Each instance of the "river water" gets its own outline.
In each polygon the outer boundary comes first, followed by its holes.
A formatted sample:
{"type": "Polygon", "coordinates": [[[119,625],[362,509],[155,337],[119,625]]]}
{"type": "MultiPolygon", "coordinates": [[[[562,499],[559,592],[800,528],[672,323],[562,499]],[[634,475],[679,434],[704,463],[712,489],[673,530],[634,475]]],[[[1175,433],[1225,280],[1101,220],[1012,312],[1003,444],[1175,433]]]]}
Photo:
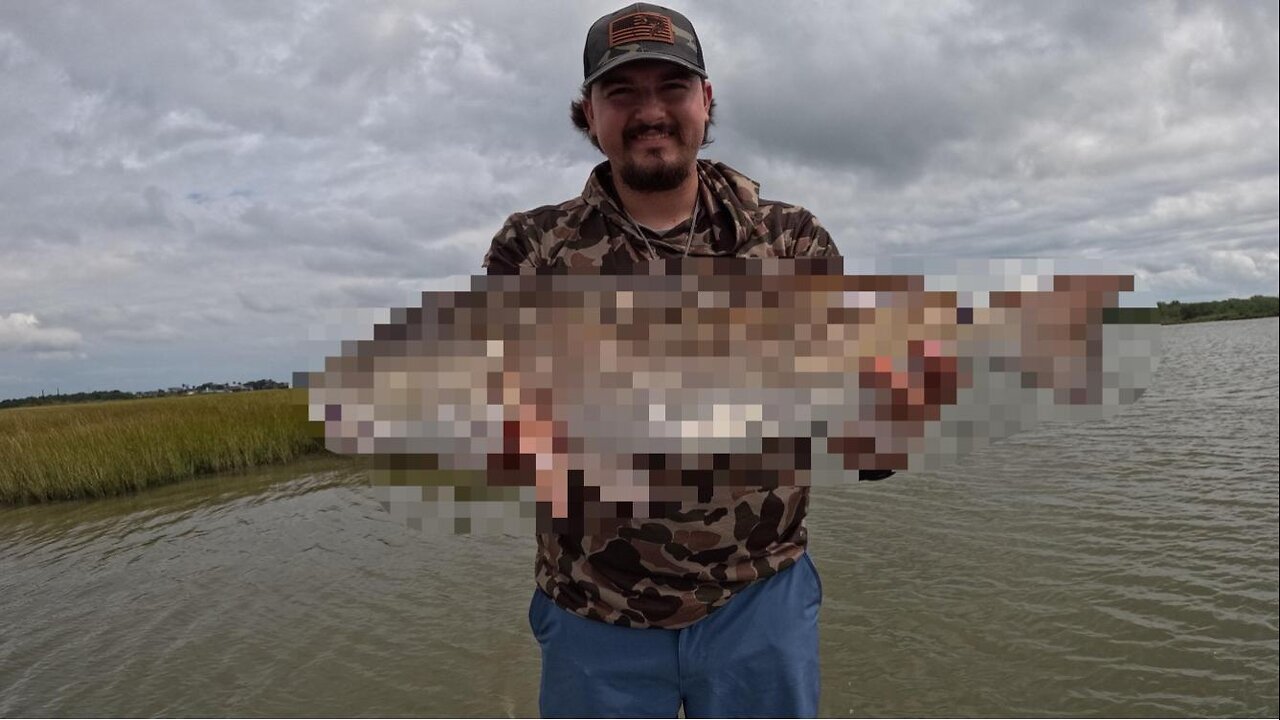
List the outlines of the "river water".
{"type": "MultiPolygon", "coordinates": [[[[1276,716],[1279,655],[1278,398],[1278,324],[1275,318],[1165,328],[1165,357],[1151,391],[1135,406],[1107,421],[1040,428],[994,445],[947,470],[814,490],[810,548],[826,587],[822,616],[823,716],[1276,716]]],[[[321,458],[253,474],[205,478],[125,498],[0,510],[0,715],[536,716],[538,653],[525,618],[532,583],[532,538],[429,536],[398,525],[374,501],[358,469],[345,459],[321,458]]]]}

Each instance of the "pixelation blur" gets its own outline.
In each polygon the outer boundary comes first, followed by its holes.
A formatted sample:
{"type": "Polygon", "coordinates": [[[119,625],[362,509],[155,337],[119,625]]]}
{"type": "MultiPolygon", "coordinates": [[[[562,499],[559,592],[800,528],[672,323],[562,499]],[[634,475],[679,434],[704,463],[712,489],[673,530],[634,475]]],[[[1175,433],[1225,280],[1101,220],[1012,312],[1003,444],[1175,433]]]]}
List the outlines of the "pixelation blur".
{"type": "Polygon", "coordinates": [[[372,456],[374,492],[391,514],[413,527],[458,532],[602,532],[629,518],[658,517],[717,497],[770,487],[856,480],[861,472],[931,469],[1041,422],[1103,418],[1138,399],[1148,385],[1158,354],[1158,328],[1149,309],[1123,306],[1120,295],[1135,290],[1132,275],[1055,274],[1045,260],[956,264],[951,272],[923,274],[846,274],[842,259],[677,258],[638,265],[630,274],[567,273],[472,277],[470,291],[423,293],[420,307],[394,309],[369,340],[349,341],[316,372],[299,373],[295,384],[308,389],[309,418],[331,452],[372,456]]]}

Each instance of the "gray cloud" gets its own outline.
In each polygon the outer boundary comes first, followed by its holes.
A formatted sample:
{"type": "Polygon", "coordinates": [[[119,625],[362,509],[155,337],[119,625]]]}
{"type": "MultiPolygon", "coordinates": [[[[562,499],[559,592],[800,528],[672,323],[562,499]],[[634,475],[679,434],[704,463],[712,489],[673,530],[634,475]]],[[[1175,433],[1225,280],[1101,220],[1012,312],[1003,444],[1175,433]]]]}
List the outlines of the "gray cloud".
{"type": "MultiPolygon", "coordinates": [[[[588,24],[620,2],[518,9],[497,0],[318,4],[222,1],[183,6],[135,2],[93,4],[55,1],[0,4],[0,96],[22,100],[0,104],[0,310],[8,350],[0,354],[0,398],[51,388],[146,387],[287,373],[304,363],[307,327],[331,308],[408,304],[418,293],[475,273],[490,239],[508,213],[576,195],[599,156],[570,126],[566,111],[581,79],[581,42],[588,24]],[[57,363],[40,363],[36,353],[61,353],[57,363]]],[[[1089,257],[1137,273],[1156,297],[1190,300],[1277,291],[1279,57],[1276,7],[1265,2],[1137,3],[946,2],[912,6],[814,1],[786,6],[755,0],[728,4],[676,4],[700,29],[720,109],[714,144],[706,153],[761,180],[765,194],[814,209],[848,255],[1089,257]]]]}

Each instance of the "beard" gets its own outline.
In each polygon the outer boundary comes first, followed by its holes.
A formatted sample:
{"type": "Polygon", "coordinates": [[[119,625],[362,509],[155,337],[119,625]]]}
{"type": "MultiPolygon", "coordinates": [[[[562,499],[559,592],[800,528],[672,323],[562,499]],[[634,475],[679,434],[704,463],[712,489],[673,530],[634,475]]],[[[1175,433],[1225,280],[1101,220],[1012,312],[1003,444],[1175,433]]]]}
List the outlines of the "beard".
{"type": "Polygon", "coordinates": [[[647,126],[634,128],[628,132],[625,139],[628,147],[636,136],[653,129],[665,131],[675,141],[677,156],[672,160],[667,160],[656,154],[646,154],[639,162],[629,154],[618,169],[619,175],[623,182],[632,189],[639,192],[663,192],[676,189],[688,179],[696,160],[697,148],[690,145],[677,125],[671,124],[664,127],[647,126]]]}

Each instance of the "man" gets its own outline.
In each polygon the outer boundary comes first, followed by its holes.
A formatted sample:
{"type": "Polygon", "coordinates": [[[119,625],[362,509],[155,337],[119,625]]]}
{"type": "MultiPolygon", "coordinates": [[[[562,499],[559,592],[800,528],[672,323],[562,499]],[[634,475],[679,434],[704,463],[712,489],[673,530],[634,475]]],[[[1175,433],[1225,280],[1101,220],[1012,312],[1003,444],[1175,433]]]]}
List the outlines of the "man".
{"type": "MultiPolygon", "coordinates": [[[[709,502],[685,507],[667,517],[626,521],[606,536],[539,534],[531,624],[543,652],[540,710],[544,716],[675,716],[683,703],[686,716],[815,716],[819,691],[817,617],[822,594],[818,575],[805,550],[808,488],[774,482],[747,493],[716,489],[709,502]]],[[[586,36],[582,97],[571,105],[574,122],[608,159],[593,170],[580,197],[511,216],[496,236],[483,263],[489,274],[531,272],[544,268],[588,267],[615,274],[647,259],[692,256],[799,257],[839,254],[827,231],[804,208],[758,198],[758,184],[723,164],[697,159],[698,149],[707,144],[714,104],[700,43],[687,17],[666,8],[640,2],[598,19],[586,36]]],[[[550,423],[532,421],[523,425],[526,436],[541,433],[550,423]]],[[[521,437],[523,442],[550,444],[550,437],[521,437]]]]}

